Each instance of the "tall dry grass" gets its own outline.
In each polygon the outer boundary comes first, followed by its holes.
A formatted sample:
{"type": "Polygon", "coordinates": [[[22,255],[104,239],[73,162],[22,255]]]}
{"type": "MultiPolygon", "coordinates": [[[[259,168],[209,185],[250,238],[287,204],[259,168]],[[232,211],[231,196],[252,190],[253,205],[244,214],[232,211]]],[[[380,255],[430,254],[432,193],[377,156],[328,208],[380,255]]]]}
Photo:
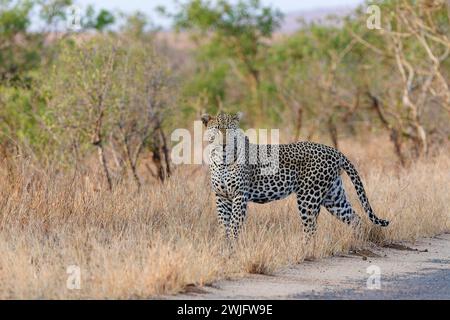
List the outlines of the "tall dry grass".
{"type": "MultiPolygon", "coordinates": [[[[317,258],[367,245],[370,241],[385,242],[400,240],[412,240],[418,237],[435,235],[450,230],[450,194],[448,190],[450,178],[450,154],[443,154],[417,162],[407,170],[394,166],[394,157],[381,141],[362,144],[346,143],[341,147],[353,160],[361,172],[371,203],[379,217],[391,220],[391,225],[382,231],[367,224],[359,234],[355,235],[350,228],[333,218],[324,210],[320,213],[317,238],[308,246],[303,245],[301,224],[295,205],[294,197],[267,205],[251,205],[247,222],[236,251],[230,255],[224,248],[220,228],[216,220],[214,198],[209,188],[207,171],[181,167],[165,185],[145,185],[140,193],[135,192],[131,183],[124,182],[111,193],[101,191],[96,186],[96,175],[74,175],[52,172],[42,172],[23,160],[13,174],[2,165],[0,177],[0,298],[48,298],[52,299],[79,298],[146,298],[183,291],[190,284],[206,284],[220,278],[236,277],[249,273],[271,273],[279,267],[302,262],[307,257],[317,258]],[[71,264],[81,267],[81,290],[69,290],[66,286],[67,277],[66,270],[71,264]]],[[[351,200],[359,214],[363,215],[352,187],[345,178],[351,200]]]]}

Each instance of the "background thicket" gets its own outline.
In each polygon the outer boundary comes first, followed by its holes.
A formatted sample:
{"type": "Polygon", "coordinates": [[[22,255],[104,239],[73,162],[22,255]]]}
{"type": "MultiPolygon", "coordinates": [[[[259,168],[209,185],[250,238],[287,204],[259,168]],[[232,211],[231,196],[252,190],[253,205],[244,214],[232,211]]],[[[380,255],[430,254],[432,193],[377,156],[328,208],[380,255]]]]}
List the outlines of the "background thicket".
{"type": "Polygon", "coordinates": [[[160,13],[171,18],[178,33],[157,30],[143,13],[127,15],[89,8],[82,14],[77,32],[67,30],[71,1],[5,1],[1,2],[0,25],[1,44],[0,49],[0,144],[5,155],[19,152],[23,155],[35,157],[41,165],[75,167],[96,154],[104,175],[104,187],[110,188],[124,174],[132,174],[139,188],[141,176],[138,169],[141,157],[148,159],[147,172],[162,181],[170,174],[170,163],[166,157],[172,144],[166,137],[176,127],[192,128],[192,122],[202,112],[235,111],[240,110],[246,113],[244,126],[282,128],[285,141],[304,139],[320,141],[338,146],[341,138],[387,135],[395,149],[400,164],[405,166],[419,157],[428,155],[448,140],[450,103],[449,74],[449,5],[444,1],[379,1],[382,29],[368,29],[365,4],[346,18],[330,18],[327,22],[304,24],[292,35],[277,32],[284,16],[276,8],[266,7],[258,1],[241,1],[237,2],[192,0],[178,4],[174,13],[159,7],[160,13]],[[30,26],[38,12],[40,28],[30,26]]]}

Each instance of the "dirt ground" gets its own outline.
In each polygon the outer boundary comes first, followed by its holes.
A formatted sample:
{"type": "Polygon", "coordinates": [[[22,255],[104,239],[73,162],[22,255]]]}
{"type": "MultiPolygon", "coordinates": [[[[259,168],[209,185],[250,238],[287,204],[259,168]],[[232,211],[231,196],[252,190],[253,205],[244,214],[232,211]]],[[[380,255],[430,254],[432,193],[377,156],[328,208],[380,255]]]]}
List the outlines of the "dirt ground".
{"type": "Polygon", "coordinates": [[[317,261],[308,261],[293,267],[285,269],[271,276],[261,275],[251,275],[243,279],[219,281],[210,286],[199,288],[190,292],[174,297],[185,299],[450,299],[450,234],[445,234],[430,238],[424,238],[412,243],[397,243],[388,247],[373,247],[363,251],[328,258],[317,261]],[[379,270],[379,283],[376,279],[379,270]]]}

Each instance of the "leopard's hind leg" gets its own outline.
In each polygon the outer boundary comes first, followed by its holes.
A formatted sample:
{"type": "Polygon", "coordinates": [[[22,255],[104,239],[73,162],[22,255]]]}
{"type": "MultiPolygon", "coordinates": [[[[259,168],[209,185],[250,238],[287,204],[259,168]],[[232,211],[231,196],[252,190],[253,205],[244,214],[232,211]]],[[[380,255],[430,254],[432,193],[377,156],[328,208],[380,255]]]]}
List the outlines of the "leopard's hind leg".
{"type": "Polygon", "coordinates": [[[360,224],[360,218],[356,214],[347,198],[340,175],[334,182],[329,190],[322,203],[323,206],[334,216],[343,222],[356,227],[360,224]]]}

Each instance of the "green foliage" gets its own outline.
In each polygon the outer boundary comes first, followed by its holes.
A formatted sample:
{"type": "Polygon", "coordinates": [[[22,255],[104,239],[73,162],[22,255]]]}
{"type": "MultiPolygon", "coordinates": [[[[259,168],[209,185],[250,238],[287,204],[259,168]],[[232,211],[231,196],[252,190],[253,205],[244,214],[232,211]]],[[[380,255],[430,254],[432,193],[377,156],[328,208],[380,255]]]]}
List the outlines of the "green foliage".
{"type": "Polygon", "coordinates": [[[146,28],[148,27],[149,23],[148,17],[143,13],[138,11],[134,13],[125,17],[125,23],[122,27],[122,32],[128,36],[134,37],[139,39],[146,38],[147,34],[146,33],[146,28]]]}
{"type": "Polygon", "coordinates": [[[103,31],[107,28],[115,23],[116,19],[114,15],[107,10],[101,9],[97,14],[92,6],[88,6],[85,16],[81,19],[82,21],[82,27],[85,29],[94,29],[98,31],[103,31]]]}
{"type": "Polygon", "coordinates": [[[113,35],[97,35],[80,43],[69,41],[63,42],[57,59],[48,73],[42,74],[42,89],[46,98],[48,111],[47,118],[52,120],[51,131],[61,145],[66,148],[76,145],[78,154],[91,151],[94,146],[104,146],[110,143],[120,146],[119,153],[126,147],[127,152],[126,157],[131,157],[128,153],[140,152],[152,142],[151,135],[155,127],[160,128],[171,104],[172,93],[169,74],[162,59],[154,52],[153,44],[145,41],[113,35]],[[136,147],[136,151],[129,151],[136,147]]]}
{"type": "MultiPolygon", "coordinates": [[[[48,65],[57,65],[54,60],[58,55],[60,41],[52,38],[50,32],[55,31],[54,27],[59,25],[67,19],[67,8],[73,4],[72,0],[0,0],[0,7],[0,144],[8,142],[29,147],[37,154],[42,155],[51,152],[49,141],[54,138],[49,130],[54,127],[55,118],[48,112],[47,99],[54,93],[51,88],[42,88],[42,83],[46,83],[48,75],[47,70],[48,65]],[[42,24],[42,31],[30,31],[32,12],[38,12],[40,21],[32,20],[42,24]],[[48,39],[52,39],[50,44],[48,39]]],[[[105,10],[100,10],[98,15],[92,7],[88,7],[86,14],[82,19],[86,23],[84,26],[85,30],[90,29],[103,30],[115,21],[114,15],[105,10]]]]}
{"type": "Polygon", "coordinates": [[[57,135],[74,134],[78,135],[76,139],[81,139],[81,144],[89,143],[96,119],[101,112],[106,113],[104,118],[108,118],[114,98],[114,93],[111,89],[111,78],[117,69],[118,56],[123,55],[123,51],[117,49],[111,39],[97,36],[80,44],[70,41],[64,42],[58,58],[54,63],[49,74],[41,75],[46,78],[42,80],[43,88],[47,92],[50,110],[60,129],[57,135]]]}
{"type": "Polygon", "coordinates": [[[27,35],[25,33],[30,24],[30,20],[29,16],[33,7],[33,3],[29,1],[2,1],[0,4],[0,39],[2,39],[0,47],[0,84],[13,83],[17,83],[25,79],[28,71],[38,66],[40,59],[37,50],[41,44],[41,37],[38,35],[27,35]],[[16,38],[20,36],[24,38],[19,44],[16,38]]]}
{"type": "MultiPolygon", "coordinates": [[[[262,82],[260,75],[265,67],[266,55],[268,47],[264,40],[270,39],[275,30],[280,26],[282,15],[279,11],[267,6],[263,6],[258,0],[244,1],[239,1],[235,4],[224,0],[214,2],[199,0],[194,0],[180,5],[177,13],[172,16],[178,29],[196,31],[199,48],[198,54],[196,58],[200,65],[207,61],[207,67],[200,68],[200,72],[196,78],[197,84],[191,85],[187,92],[191,91],[192,87],[202,87],[201,91],[208,99],[206,108],[210,110],[217,110],[225,99],[231,93],[227,93],[227,80],[242,83],[242,91],[233,94],[238,98],[231,102],[237,104],[250,104],[257,113],[263,108],[260,99],[260,86],[262,82]]],[[[233,85],[233,90],[237,88],[233,85]]]]}
{"type": "Polygon", "coordinates": [[[67,8],[73,4],[73,0],[42,0],[37,2],[40,6],[39,15],[48,27],[60,21],[65,21],[66,17],[66,12],[67,8]]]}
{"type": "Polygon", "coordinates": [[[245,1],[241,0],[234,4],[224,0],[214,2],[201,0],[193,0],[180,6],[179,11],[173,17],[177,28],[184,29],[197,29],[202,32],[213,31],[218,33],[218,36],[231,36],[244,39],[252,35],[258,34],[264,37],[270,37],[275,30],[279,27],[282,16],[281,12],[266,6],[262,6],[259,0],[255,0],[245,1]]]}

